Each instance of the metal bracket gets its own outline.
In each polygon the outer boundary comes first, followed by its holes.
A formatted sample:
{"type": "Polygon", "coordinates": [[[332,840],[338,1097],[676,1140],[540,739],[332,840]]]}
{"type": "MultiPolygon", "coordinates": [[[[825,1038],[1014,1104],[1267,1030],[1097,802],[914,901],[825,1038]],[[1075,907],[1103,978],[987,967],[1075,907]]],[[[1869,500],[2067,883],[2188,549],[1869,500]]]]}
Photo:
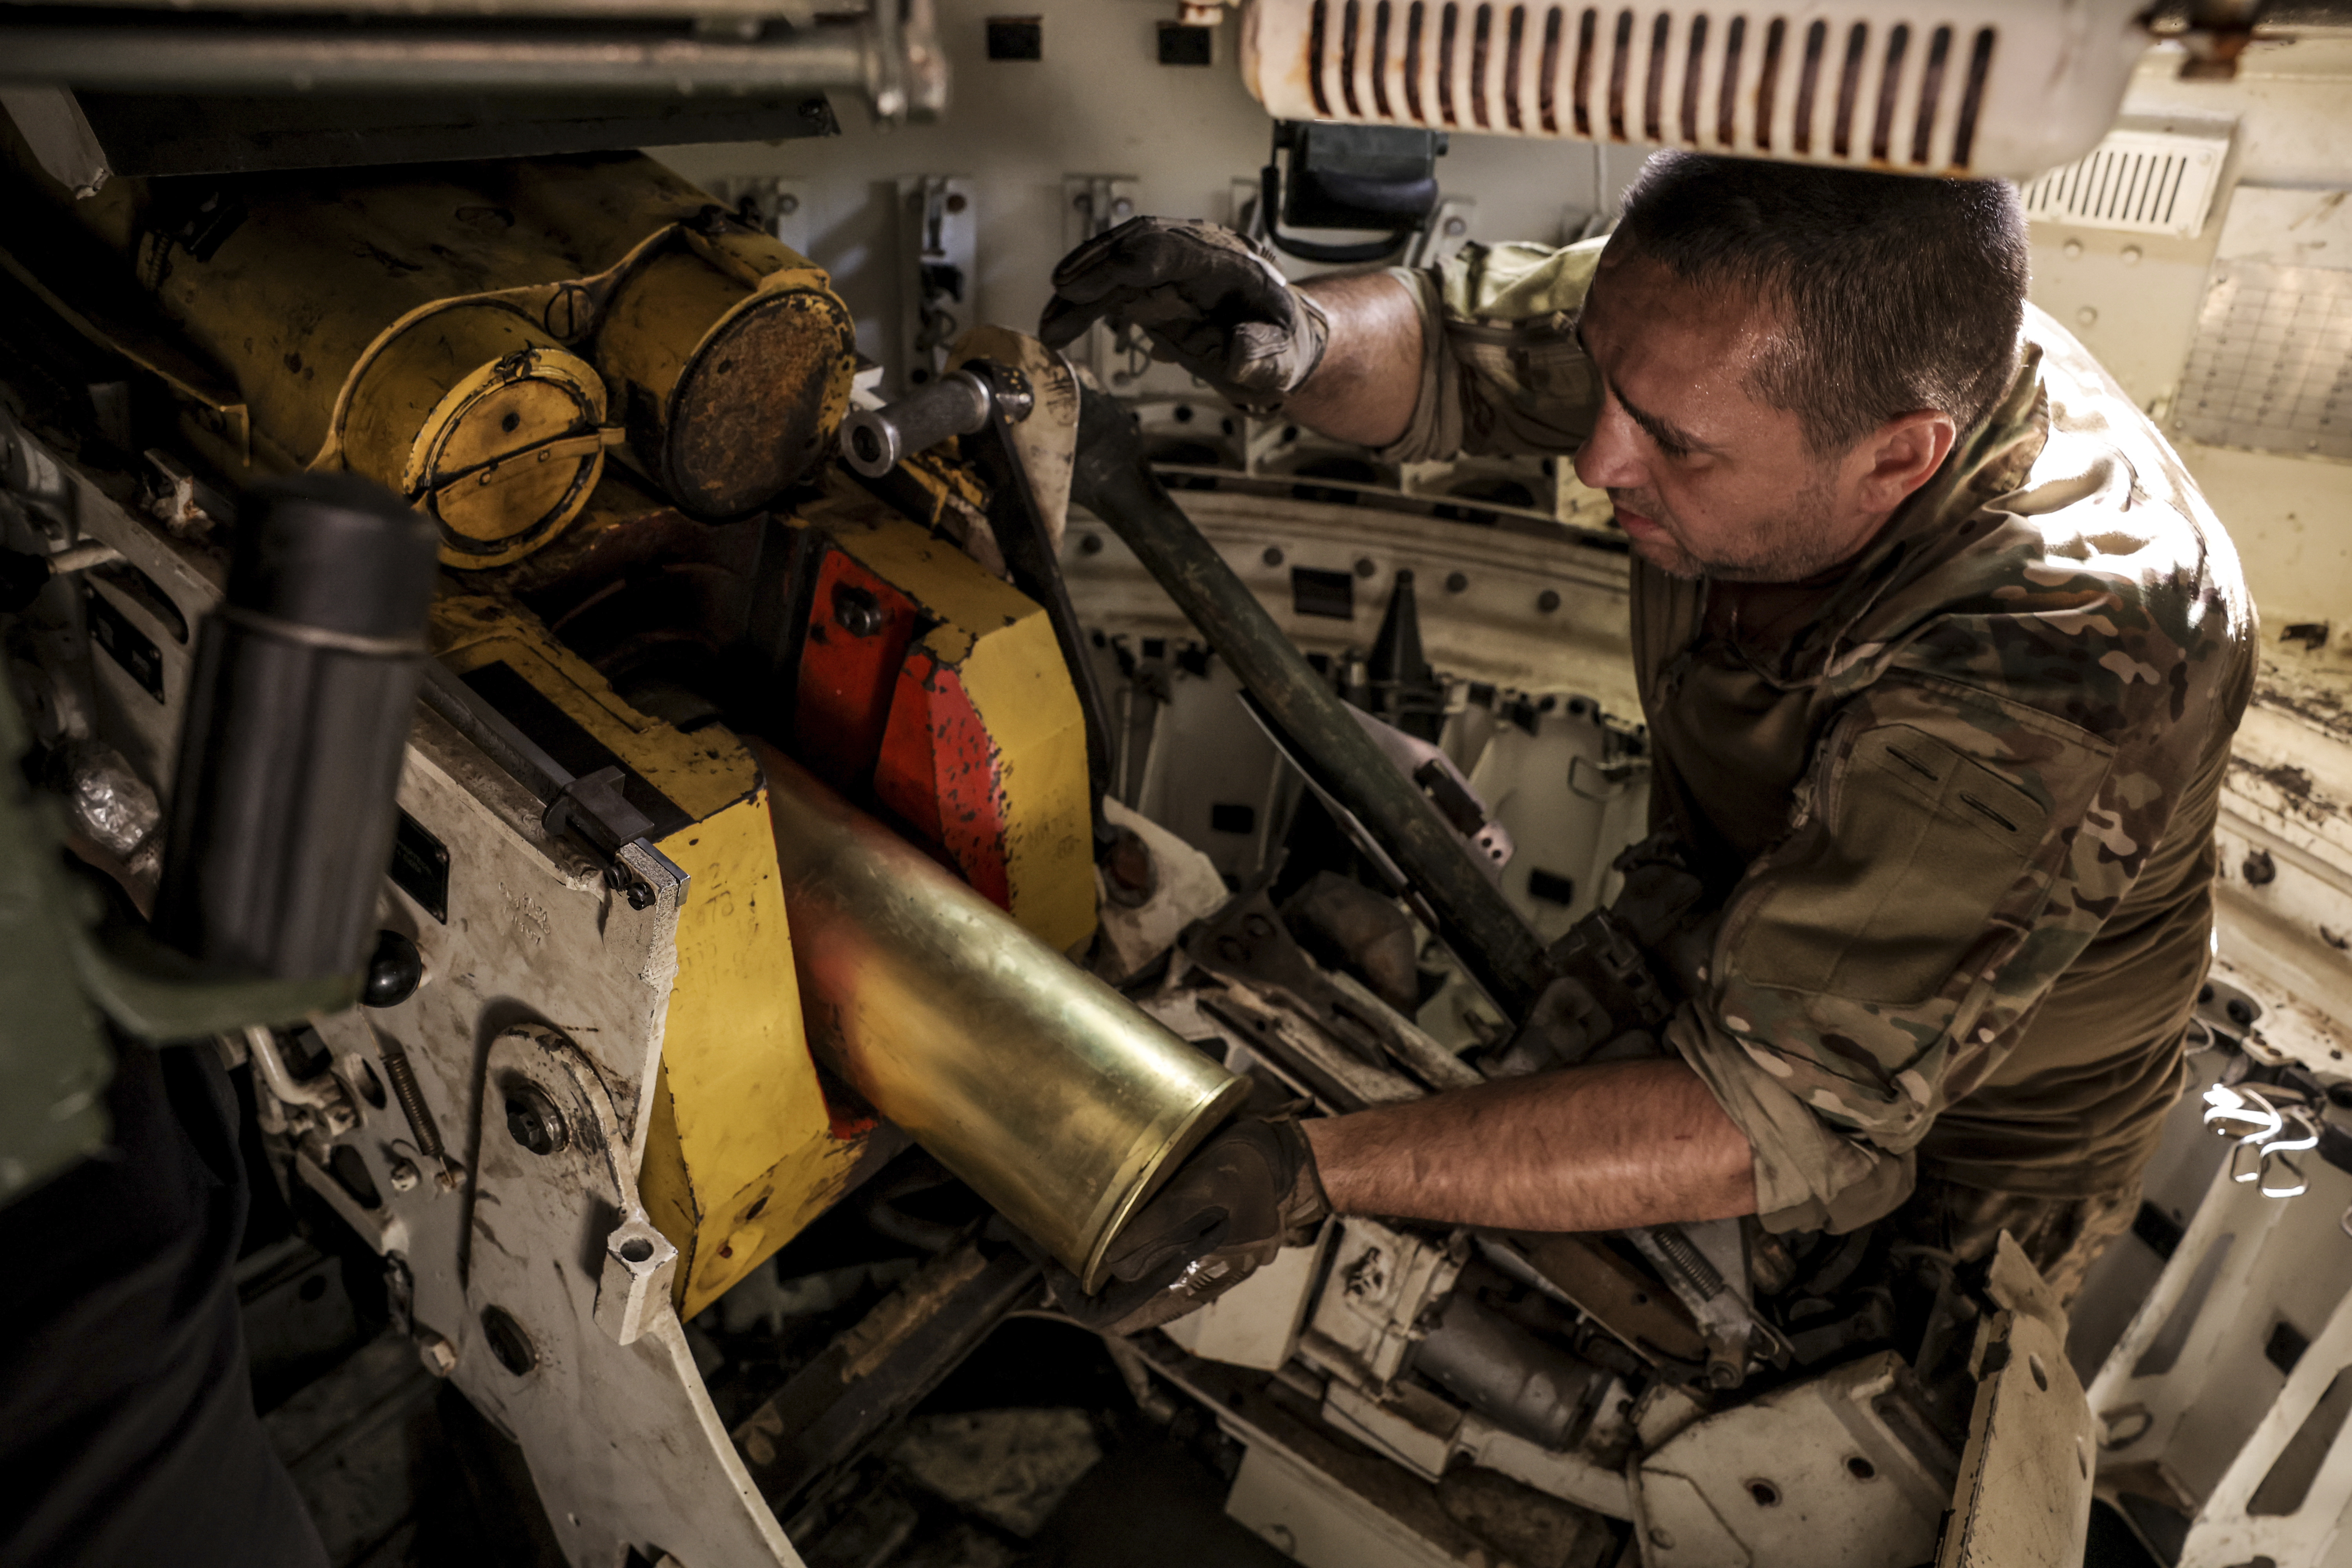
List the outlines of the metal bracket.
{"type": "Polygon", "coordinates": [[[1470,241],[1475,202],[1469,197],[1448,197],[1442,199],[1426,227],[1414,238],[1408,249],[1405,265],[1416,268],[1441,267],[1470,241]]]}
{"type": "Polygon", "coordinates": [[[443,665],[426,658],[419,699],[544,805],[541,826],[553,837],[572,833],[605,862],[607,882],[638,910],[652,907],[667,887],[676,885],[681,903],[688,876],[651,845],[652,821],[622,795],[623,770],[613,764],[584,776],[573,775],[443,665]]]}
{"type": "MultiPolygon", "coordinates": [[[[1137,216],[1139,181],[1134,176],[1065,174],[1062,184],[1062,244],[1064,254],[1137,216]]],[[[1147,353],[1132,337],[1131,329],[1118,330],[1099,321],[1062,351],[1070,360],[1089,369],[1107,388],[1121,391],[1139,380],[1150,362],[1147,353]]]]}
{"type": "Polygon", "coordinates": [[[897,378],[902,393],[924,386],[946,369],[950,350],[974,320],[978,275],[976,190],[971,179],[941,175],[904,176],[898,181],[900,298],[897,378]]]}

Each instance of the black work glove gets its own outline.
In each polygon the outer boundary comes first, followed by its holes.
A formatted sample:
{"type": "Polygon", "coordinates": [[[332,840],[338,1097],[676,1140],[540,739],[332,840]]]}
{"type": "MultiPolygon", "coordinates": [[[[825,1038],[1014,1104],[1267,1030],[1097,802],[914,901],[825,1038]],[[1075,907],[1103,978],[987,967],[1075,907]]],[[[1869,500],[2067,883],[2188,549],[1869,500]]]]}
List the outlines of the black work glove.
{"type": "Polygon", "coordinates": [[[1042,314],[1038,335],[1048,345],[1060,348],[1103,318],[1140,329],[1152,339],[1158,356],[1179,362],[1233,403],[1253,414],[1272,414],[1318,367],[1328,339],[1328,319],[1321,308],[1286,280],[1267,250],[1236,232],[1207,222],[1139,216],[1077,247],[1058,264],[1052,278],[1056,292],[1042,314]]]}
{"type": "Polygon", "coordinates": [[[1330,1211],[1307,1141],[1297,1121],[1286,1115],[1266,1120],[1246,1115],[1205,1142],[1123,1226],[1105,1255],[1108,1276],[1099,1294],[1085,1296],[1066,1270],[1049,1268],[1055,1296],[1067,1314],[1092,1328],[1126,1335],[1154,1327],[1204,1306],[1269,1261],[1283,1247],[1309,1245],[1330,1211]]]}

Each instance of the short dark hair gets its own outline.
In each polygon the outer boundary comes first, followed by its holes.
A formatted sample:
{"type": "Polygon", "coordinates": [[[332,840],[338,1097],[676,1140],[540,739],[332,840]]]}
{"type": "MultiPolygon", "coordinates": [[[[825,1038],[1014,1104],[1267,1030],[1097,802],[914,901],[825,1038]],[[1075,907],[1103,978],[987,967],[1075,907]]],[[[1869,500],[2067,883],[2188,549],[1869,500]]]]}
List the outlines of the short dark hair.
{"type": "Polygon", "coordinates": [[[1946,412],[1964,433],[1989,414],[2014,376],[2029,270],[2026,225],[2015,188],[2007,182],[1895,175],[1666,151],[1651,156],[1626,195],[1615,238],[1690,283],[1739,287],[1785,312],[1781,342],[1751,373],[1750,386],[1766,403],[1799,415],[1810,445],[1819,453],[1841,452],[1889,419],[1923,409],[1946,412]]]}

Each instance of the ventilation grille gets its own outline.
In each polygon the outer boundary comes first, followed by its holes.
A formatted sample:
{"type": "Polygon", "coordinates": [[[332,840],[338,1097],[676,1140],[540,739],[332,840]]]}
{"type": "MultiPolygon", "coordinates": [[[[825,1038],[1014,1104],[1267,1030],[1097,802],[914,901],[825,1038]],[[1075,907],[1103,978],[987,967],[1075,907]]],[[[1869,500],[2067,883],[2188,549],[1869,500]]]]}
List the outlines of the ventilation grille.
{"type": "Polygon", "coordinates": [[[1440,129],[1643,142],[1866,166],[1941,173],[1969,171],[2001,33],[1997,26],[1889,21],[1882,15],[1795,19],[1771,13],[1425,0],[1310,0],[1305,19],[1305,112],[1313,118],[1386,121],[1440,129]]]}
{"type": "Polygon", "coordinates": [[[2082,226],[2187,237],[2200,233],[2210,210],[2228,149],[2229,132],[2223,130],[2209,134],[2122,130],[2111,133],[2086,158],[2053,171],[2024,187],[2021,196],[2029,216],[2082,226]]]}

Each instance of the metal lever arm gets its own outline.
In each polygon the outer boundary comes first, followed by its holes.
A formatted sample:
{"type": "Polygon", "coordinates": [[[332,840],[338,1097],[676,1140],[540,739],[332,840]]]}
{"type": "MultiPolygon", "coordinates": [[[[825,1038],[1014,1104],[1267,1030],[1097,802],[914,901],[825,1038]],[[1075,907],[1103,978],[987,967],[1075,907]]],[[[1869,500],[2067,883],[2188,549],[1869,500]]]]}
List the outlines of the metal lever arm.
{"type": "Polygon", "coordinates": [[[1440,933],[1483,989],[1514,1020],[1523,1017],[1549,978],[1540,941],[1503,896],[1420,786],[1401,773],[1147,468],[1131,416],[1113,398],[1089,390],[1085,393],[1072,497],[1117,532],[1228,665],[1316,781],[1365,826],[1435,917],[1440,933]]]}

